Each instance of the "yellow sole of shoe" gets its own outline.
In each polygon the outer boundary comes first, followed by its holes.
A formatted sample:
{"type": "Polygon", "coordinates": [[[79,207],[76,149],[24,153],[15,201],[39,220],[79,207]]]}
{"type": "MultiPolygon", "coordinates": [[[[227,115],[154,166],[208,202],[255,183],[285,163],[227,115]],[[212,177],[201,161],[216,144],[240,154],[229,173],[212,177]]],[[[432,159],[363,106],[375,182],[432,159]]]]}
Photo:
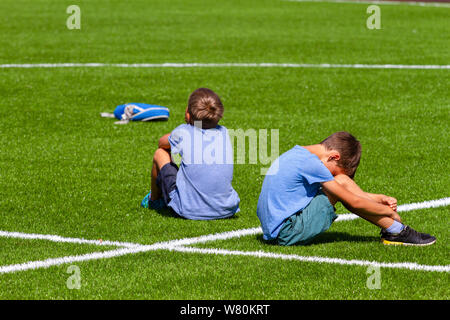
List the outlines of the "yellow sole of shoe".
{"type": "Polygon", "coordinates": [[[432,242],[424,244],[416,244],[400,242],[389,241],[385,239],[381,239],[381,242],[385,245],[395,245],[412,246],[426,246],[434,244],[437,241],[435,240],[432,242]]]}

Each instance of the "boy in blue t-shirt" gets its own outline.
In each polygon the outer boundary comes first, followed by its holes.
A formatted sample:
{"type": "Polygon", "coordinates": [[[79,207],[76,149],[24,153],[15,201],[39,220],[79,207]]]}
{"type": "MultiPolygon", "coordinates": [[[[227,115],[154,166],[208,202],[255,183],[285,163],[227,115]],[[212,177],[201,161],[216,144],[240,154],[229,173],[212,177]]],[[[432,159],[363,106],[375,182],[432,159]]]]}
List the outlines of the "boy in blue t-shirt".
{"type": "Polygon", "coordinates": [[[160,138],[158,148],[154,154],[151,178],[151,191],[143,200],[141,204],[145,208],[161,209],[167,206],[173,210],[177,215],[188,219],[199,220],[205,220],[227,218],[238,212],[240,199],[231,184],[233,177],[233,152],[228,131],[224,126],[217,124],[222,117],[224,108],[217,94],[206,88],[201,88],[196,90],[190,95],[185,115],[186,124],[182,124],[169,133],[160,138]],[[179,168],[172,160],[171,153],[181,155],[181,163],[179,168]]]}
{"type": "Polygon", "coordinates": [[[401,219],[397,212],[397,200],[389,196],[364,192],[353,180],[355,173],[360,161],[361,151],[361,145],[352,135],[346,132],[336,132],[319,144],[302,147],[298,145],[280,156],[272,165],[264,180],[257,207],[257,214],[262,226],[265,240],[275,240],[281,245],[307,244],[318,235],[327,230],[337,217],[334,208],[335,203],[340,201],[347,209],[381,228],[381,239],[384,244],[422,245],[429,245],[435,242],[436,238],[427,234],[417,232],[410,227],[402,224],[401,219]]]}

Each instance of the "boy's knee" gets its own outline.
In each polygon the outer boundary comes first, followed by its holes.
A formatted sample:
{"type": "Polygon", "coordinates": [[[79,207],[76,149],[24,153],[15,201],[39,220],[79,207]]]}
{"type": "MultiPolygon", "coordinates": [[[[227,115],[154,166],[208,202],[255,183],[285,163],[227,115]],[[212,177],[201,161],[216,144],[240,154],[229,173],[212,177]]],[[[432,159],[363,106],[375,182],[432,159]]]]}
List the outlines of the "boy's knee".
{"type": "Polygon", "coordinates": [[[162,148],[158,148],[155,152],[153,158],[153,162],[157,164],[160,169],[164,164],[165,164],[171,161],[171,158],[170,153],[166,150],[162,148]]]}
{"type": "Polygon", "coordinates": [[[170,157],[170,153],[165,149],[161,148],[157,148],[154,154],[154,158],[157,158],[170,157]]]}

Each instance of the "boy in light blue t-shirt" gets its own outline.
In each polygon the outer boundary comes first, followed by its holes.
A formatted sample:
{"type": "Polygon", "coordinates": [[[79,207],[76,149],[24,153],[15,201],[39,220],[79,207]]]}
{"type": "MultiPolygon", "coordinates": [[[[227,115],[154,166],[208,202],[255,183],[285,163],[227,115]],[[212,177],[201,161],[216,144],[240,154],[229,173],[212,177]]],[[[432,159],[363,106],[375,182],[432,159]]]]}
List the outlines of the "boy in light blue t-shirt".
{"type": "Polygon", "coordinates": [[[360,161],[361,151],[361,145],[349,132],[336,132],[318,144],[303,147],[298,145],[281,155],[270,168],[264,180],[257,207],[257,214],[262,226],[265,240],[274,240],[281,245],[308,244],[317,236],[327,230],[337,217],[334,208],[335,203],[339,201],[350,211],[381,228],[381,241],[387,245],[416,245],[423,246],[435,243],[436,238],[427,234],[418,232],[402,223],[400,217],[397,213],[397,200],[390,196],[365,192],[354,182],[353,178],[360,161]]]}
{"type": "Polygon", "coordinates": [[[186,124],[180,125],[170,133],[163,136],[159,141],[158,148],[154,154],[151,178],[151,191],[142,201],[141,205],[146,208],[161,209],[167,206],[173,210],[177,215],[188,219],[199,220],[205,220],[227,218],[232,216],[239,211],[239,197],[231,184],[233,177],[233,152],[227,128],[217,125],[223,114],[223,106],[218,96],[212,90],[205,88],[196,89],[190,96],[185,114],[186,124]],[[172,160],[171,153],[181,155],[181,163],[179,168],[172,160]]]}

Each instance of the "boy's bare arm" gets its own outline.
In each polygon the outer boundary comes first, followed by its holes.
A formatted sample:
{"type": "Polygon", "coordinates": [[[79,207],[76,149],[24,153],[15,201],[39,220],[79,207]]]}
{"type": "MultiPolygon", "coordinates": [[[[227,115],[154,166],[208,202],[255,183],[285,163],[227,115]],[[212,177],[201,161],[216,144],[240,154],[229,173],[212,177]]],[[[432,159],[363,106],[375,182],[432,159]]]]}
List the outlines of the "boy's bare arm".
{"type": "Polygon", "coordinates": [[[397,211],[397,199],[383,194],[376,194],[363,191],[352,179],[345,175],[341,174],[336,176],[335,180],[349,191],[361,197],[369,199],[378,203],[390,206],[394,211],[397,211]]]}
{"type": "Polygon", "coordinates": [[[355,193],[348,190],[342,185],[335,180],[322,183],[322,187],[327,194],[330,194],[337,199],[350,211],[356,214],[362,214],[374,216],[386,216],[398,221],[402,221],[400,217],[389,205],[380,203],[373,200],[360,189],[362,193],[359,192],[355,193]]]}
{"type": "Polygon", "coordinates": [[[169,137],[171,133],[167,133],[169,134],[166,134],[159,139],[158,147],[166,150],[170,150],[170,144],[168,140],[169,137]]]}

